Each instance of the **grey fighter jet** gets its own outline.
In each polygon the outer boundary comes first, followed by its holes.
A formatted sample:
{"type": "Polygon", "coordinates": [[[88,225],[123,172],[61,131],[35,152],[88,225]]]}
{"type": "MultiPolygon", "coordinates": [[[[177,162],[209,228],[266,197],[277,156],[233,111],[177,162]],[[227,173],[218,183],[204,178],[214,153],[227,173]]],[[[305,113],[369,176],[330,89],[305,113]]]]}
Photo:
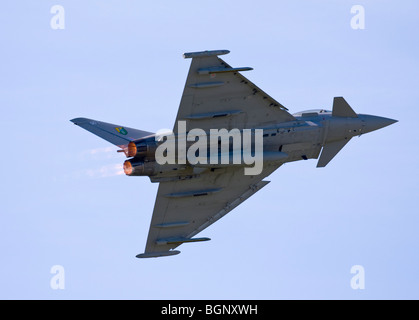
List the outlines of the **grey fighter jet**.
{"type": "Polygon", "coordinates": [[[332,110],[311,110],[290,114],[286,108],[246,78],[240,73],[253,69],[249,67],[232,67],[218,56],[229,54],[228,50],[209,51],[185,53],[183,57],[192,59],[174,127],[173,133],[164,136],[123,126],[85,118],[77,118],[70,121],[115,145],[128,157],[123,166],[125,173],[130,176],[147,176],[159,186],[144,253],[138,254],[138,258],[170,256],[180,253],[176,248],[183,243],[206,241],[211,239],[204,237],[194,237],[199,233],[225,215],[269,183],[263,179],[286,162],[318,158],[317,167],[325,167],[352,138],[387,126],[398,121],[389,118],[355,113],[343,97],[334,97],[332,110]],[[244,147],[245,133],[250,131],[250,156],[256,157],[257,150],[262,157],[262,166],[257,173],[246,174],[243,169],[253,166],[244,160],[244,148],[240,149],[239,161],[232,161],[234,150],[234,133],[239,135],[244,147]],[[227,153],[227,161],[202,161],[208,159],[207,150],[214,150],[219,153],[211,160],[218,160],[227,153]],[[167,161],[168,154],[172,149],[168,144],[171,140],[177,148],[175,162],[167,161]],[[202,140],[198,148],[195,144],[204,134],[209,134],[210,139],[202,140]],[[220,135],[215,139],[211,138],[214,131],[220,135]],[[221,133],[227,133],[227,140],[221,133]],[[160,148],[166,143],[165,149],[160,148]]]}

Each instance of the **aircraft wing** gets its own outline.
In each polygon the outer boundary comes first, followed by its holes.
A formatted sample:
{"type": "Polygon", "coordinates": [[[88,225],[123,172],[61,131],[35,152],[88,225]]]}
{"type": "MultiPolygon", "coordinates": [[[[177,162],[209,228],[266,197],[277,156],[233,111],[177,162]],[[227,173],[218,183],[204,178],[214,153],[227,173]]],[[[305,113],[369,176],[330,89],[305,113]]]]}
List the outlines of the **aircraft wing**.
{"type": "MultiPolygon", "coordinates": [[[[160,182],[146,246],[144,253],[136,256],[141,258],[165,256],[180,253],[175,248],[184,242],[194,242],[210,240],[206,238],[192,238],[197,234],[219,219],[262,188],[269,182],[262,180],[281,165],[272,163],[270,165],[264,164],[264,168],[260,175],[244,175],[243,167],[228,166],[221,168],[207,169],[191,179],[160,182]]],[[[186,130],[198,128],[208,131],[212,129],[243,129],[258,128],[272,124],[296,120],[293,116],[286,111],[287,109],[243,76],[239,72],[253,69],[247,67],[233,68],[217,56],[227,54],[227,50],[184,53],[184,58],[192,58],[191,64],[173,131],[177,132],[178,120],[186,121],[186,130]]]]}
{"type": "Polygon", "coordinates": [[[267,94],[241,74],[240,71],[247,71],[253,69],[248,67],[233,68],[217,56],[218,55],[230,53],[226,50],[210,51],[187,53],[183,54],[185,58],[192,58],[191,64],[184,89],[179,108],[173,132],[177,132],[177,121],[182,120],[186,121],[186,129],[197,128],[206,130],[219,128],[232,129],[256,128],[262,126],[295,120],[285,107],[267,94]]]}
{"type": "Polygon", "coordinates": [[[171,250],[183,243],[210,240],[206,238],[192,238],[197,234],[218,220],[270,182],[261,180],[277,169],[279,165],[265,165],[262,173],[254,176],[244,175],[242,167],[230,167],[208,170],[193,179],[161,182],[159,186],[145,250],[143,254],[136,255],[139,258],[158,257],[178,254],[179,250],[171,250]]]}

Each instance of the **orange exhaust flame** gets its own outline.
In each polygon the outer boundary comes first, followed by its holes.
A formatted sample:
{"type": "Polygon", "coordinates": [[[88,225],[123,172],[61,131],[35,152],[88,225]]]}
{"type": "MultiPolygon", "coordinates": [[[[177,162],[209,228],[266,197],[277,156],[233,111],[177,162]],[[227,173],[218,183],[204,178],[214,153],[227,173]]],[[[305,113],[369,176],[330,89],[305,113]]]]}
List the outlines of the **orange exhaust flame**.
{"type": "Polygon", "coordinates": [[[128,149],[127,153],[128,157],[135,157],[137,153],[137,148],[135,143],[134,142],[130,142],[128,145],[128,149]]]}
{"type": "Polygon", "coordinates": [[[127,175],[131,175],[133,172],[133,167],[130,161],[128,160],[127,159],[124,163],[123,167],[124,171],[125,174],[127,175]]]}

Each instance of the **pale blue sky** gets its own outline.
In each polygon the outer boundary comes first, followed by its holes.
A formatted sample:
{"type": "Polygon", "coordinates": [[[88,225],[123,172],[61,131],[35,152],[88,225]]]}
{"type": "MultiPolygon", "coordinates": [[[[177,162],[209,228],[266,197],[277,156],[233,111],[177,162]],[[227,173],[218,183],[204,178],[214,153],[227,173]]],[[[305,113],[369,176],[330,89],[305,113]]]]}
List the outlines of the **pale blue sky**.
{"type": "Polygon", "coordinates": [[[1,3],[0,15],[0,105],[2,117],[3,147],[1,152],[0,253],[0,299],[49,299],[121,298],[136,299],[268,299],[299,298],[364,299],[419,298],[419,280],[418,154],[417,121],[419,114],[419,4],[415,1],[242,1],[140,1],[20,0],[1,3]],[[249,66],[255,69],[245,75],[293,112],[315,108],[330,108],[334,96],[343,96],[357,112],[399,119],[397,124],[352,140],[325,169],[316,169],[314,160],[287,164],[271,175],[270,185],[199,235],[213,238],[210,242],[181,245],[181,255],[157,259],[136,259],[135,255],[144,251],[157,186],[145,178],[116,175],[125,158],[113,146],[69,122],[74,117],[86,117],[151,131],[173,126],[190,61],[182,58],[182,52],[227,48],[231,53],[223,58],[233,66],[249,66]],[[359,3],[365,7],[365,30],[352,30],[350,7],[359,3]],[[65,8],[65,30],[52,30],[50,8],[57,3],[65,8]],[[350,269],[354,264],[365,267],[365,290],[352,290],[350,269]],[[50,268],[61,264],[65,270],[65,290],[52,290],[50,268]]]}

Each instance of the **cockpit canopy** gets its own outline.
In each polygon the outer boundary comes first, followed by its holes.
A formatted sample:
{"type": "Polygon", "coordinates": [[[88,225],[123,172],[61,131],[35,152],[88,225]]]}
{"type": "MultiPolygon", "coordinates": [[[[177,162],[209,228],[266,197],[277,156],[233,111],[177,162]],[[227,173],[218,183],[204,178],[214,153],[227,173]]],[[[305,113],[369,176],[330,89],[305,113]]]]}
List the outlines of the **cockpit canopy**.
{"type": "Polygon", "coordinates": [[[315,117],[321,115],[327,114],[331,114],[332,112],[333,111],[322,109],[313,109],[311,110],[307,110],[295,113],[295,114],[292,115],[295,117],[315,117]]]}

